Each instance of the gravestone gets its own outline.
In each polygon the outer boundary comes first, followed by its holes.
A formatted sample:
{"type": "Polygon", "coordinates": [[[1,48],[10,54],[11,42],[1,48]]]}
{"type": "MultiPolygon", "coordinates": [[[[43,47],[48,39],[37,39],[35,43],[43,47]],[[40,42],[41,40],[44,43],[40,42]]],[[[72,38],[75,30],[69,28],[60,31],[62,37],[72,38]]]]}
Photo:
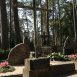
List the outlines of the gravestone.
{"type": "Polygon", "coordinates": [[[24,59],[29,58],[30,50],[28,46],[24,44],[21,43],[17,45],[13,48],[11,50],[9,53],[8,57],[8,61],[12,62],[10,63],[13,64],[20,64],[24,63],[24,59]]]}
{"type": "Polygon", "coordinates": [[[25,59],[25,68],[23,70],[23,77],[53,77],[51,76],[50,76],[49,72],[50,64],[50,58],[37,58],[39,59],[35,58],[34,59],[32,58],[33,59],[28,58],[30,59],[25,59]]]}
{"type": "Polygon", "coordinates": [[[38,69],[45,68],[50,66],[50,58],[37,58],[39,59],[33,58],[35,59],[25,59],[25,69],[32,70],[34,70],[38,69]]]}
{"type": "Polygon", "coordinates": [[[50,58],[46,58],[42,57],[44,58],[29,58],[24,60],[25,62],[24,61],[25,65],[25,68],[23,70],[23,77],[51,77],[60,76],[60,75],[68,73],[76,71],[75,70],[75,64],[73,63],[63,63],[61,62],[58,64],[53,65],[55,62],[51,62],[50,64],[50,58]],[[50,65],[51,63],[52,65],[50,65]],[[62,64],[61,65],[61,63],[62,63],[62,64]]]}
{"type": "Polygon", "coordinates": [[[65,41],[64,43],[63,52],[65,55],[69,55],[74,53],[74,42],[72,37],[68,36],[65,41]]]}

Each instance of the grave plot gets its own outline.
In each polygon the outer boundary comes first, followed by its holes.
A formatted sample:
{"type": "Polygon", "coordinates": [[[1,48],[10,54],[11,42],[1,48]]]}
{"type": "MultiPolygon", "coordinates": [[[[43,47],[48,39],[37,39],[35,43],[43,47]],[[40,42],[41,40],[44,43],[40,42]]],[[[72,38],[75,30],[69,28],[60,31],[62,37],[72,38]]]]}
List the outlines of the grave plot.
{"type": "Polygon", "coordinates": [[[21,64],[15,66],[14,64],[14,66],[16,70],[14,72],[10,72],[9,74],[9,72],[5,73],[1,73],[0,76],[1,77],[52,77],[57,76],[68,73],[76,71],[75,70],[75,64],[72,62],[61,62],[57,61],[59,62],[55,61],[50,61],[50,58],[33,58],[31,59],[30,57],[29,59],[25,59],[24,61],[25,65],[21,65],[21,64]]]}
{"type": "Polygon", "coordinates": [[[52,66],[52,62],[50,62],[50,59],[48,58],[39,58],[37,59],[25,59],[25,68],[23,70],[23,77],[52,77],[56,76],[67,73],[72,72],[76,71],[75,70],[75,64],[74,63],[70,63],[68,62],[69,63],[65,63],[63,64],[64,63],[60,64],[59,63],[55,65],[54,66],[54,61],[52,66]],[[49,64],[51,63],[51,65],[49,64]],[[48,61],[47,62],[47,60],[48,60],[48,61]],[[69,67],[70,67],[70,68],[69,69],[69,67]]]}
{"type": "Polygon", "coordinates": [[[24,64],[24,59],[29,58],[30,50],[29,47],[24,44],[21,43],[15,46],[14,48],[11,49],[11,51],[9,52],[8,59],[7,60],[2,60],[2,61],[0,61],[0,77],[3,77],[4,76],[4,77],[7,76],[7,77],[12,77],[12,76],[15,77],[16,74],[16,77],[21,75],[22,74],[22,69],[23,67],[21,66],[21,64],[24,64]],[[14,66],[14,68],[12,67],[13,65],[17,65],[17,66],[14,66]],[[5,71],[5,74],[4,74],[5,71]],[[4,63],[2,64],[2,63],[4,63]],[[19,69],[17,70],[17,69],[19,69]],[[17,75],[17,74],[19,74],[17,75]],[[7,62],[8,62],[8,63],[7,62]],[[12,65],[12,66],[11,65],[12,65]]]}

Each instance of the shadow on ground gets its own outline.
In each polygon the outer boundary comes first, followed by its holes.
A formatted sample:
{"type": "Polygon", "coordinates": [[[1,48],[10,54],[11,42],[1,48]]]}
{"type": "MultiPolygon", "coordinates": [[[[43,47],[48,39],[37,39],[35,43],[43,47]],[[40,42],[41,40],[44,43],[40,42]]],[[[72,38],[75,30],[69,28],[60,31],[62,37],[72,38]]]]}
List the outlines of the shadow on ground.
{"type": "Polygon", "coordinates": [[[74,72],[73,72],[65,74],[58,76],[54,76],[57,77],[77,77],[77,70],[74,72]]]}

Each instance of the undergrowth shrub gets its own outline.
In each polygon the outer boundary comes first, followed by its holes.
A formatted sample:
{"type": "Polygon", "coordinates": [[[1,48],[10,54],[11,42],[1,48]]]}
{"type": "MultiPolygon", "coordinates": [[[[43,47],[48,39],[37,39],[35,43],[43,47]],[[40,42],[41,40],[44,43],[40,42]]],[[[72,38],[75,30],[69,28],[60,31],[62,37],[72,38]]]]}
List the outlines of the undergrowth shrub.
{"type": "Polygon", "coordinates": [[[3,60],[8,58],[8,55],[10,51],[10,48],[6,49],[8,50],[2,50],[0,47],[0,60],[3,60]]]}

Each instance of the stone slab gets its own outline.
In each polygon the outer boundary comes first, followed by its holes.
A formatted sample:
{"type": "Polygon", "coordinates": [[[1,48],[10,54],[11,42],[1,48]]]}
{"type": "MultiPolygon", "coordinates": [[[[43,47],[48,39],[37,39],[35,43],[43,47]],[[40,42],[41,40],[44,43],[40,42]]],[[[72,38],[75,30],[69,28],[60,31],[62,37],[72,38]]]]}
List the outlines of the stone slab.
{"type": "Polygon", "coordinates": [[[74,42],[72,37],[68,36],[65,41],[64,44],[64,48],[67,49],[74,49],[74,42]]]}
{"type": "Polygon", "coordinates": [[[23,71],[23,77],[52,77],[57,76],[68,73],[76,71],[75,70],[75,64],[73,63],[69,63],[65,64],[61,64],[57,65],[52,65],[46,68],[38,69],[32,70],[28,70],[24,68],[23,71]]]}
{"type": "Polygon", "coordinates": [[[65,41],[64,43],[63,52],[65,55],[69,55],[74,54],[74,42],[72,37],[68,36],[65,41]]]}
{"type": "Polygon", "coordinates": [[[25,69],[29,70],[33,70],[38,69],[45,68],[50,66],[50,58],[39,58],[37,59],[25,59],[25,69]]]}
{"type": "Polygon", "coordinates": [[[68,73],[76,71],[75,70],[75,64],[74,63],[70,63],[68,64],[63,64],[57,65],[53,65],[49,68],[52,70],[50,70],[52,74],[52,76],[56,76],[68,73]]]}
{"type": "Polygon", "coordinates": [[[44,68],[35,70],[31,70],[29,71],[24,68],[23,71],[23,77],[52,77],[52,72],[50,75],[50,69],[48,68],[44,68]]]}
{"type": "Polygon", "coordinates": [[[28,46],[22,43],[21,43],[17,45],[13,48],[11,50],[8,56],[8,61],[12,62],[10,63],[13,64],[23,64],[24,63],[24,59],[29,58],[30,52],[30,50],[28,46]]]}

